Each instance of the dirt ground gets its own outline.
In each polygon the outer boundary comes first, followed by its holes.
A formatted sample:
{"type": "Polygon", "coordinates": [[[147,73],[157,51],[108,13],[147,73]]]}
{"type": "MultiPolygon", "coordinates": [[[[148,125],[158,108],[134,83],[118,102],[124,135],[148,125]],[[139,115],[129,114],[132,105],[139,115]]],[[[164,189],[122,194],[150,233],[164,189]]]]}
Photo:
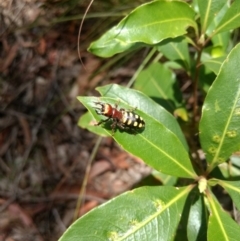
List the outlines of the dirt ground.
{"type": "MultiPolygon", "coordinates": [[[[130,189],[151,172],[140,160],[126,153],[110,138],[103,138],[92,163],[91,158],[94,148],[99,137],[77,126],[78,119],[87,111],[75,98],[79,95],[96,95],[95,87],[111,83],[125,84],[134,72],[137,63],[127,62],[123,65],[109,69],[100,68],[108,62],[98,58],[87,52],[86,48],[94,37],[92,27],[97,22],[95,18],[86,19],[81,35],[81,51],[83,66],[79,59],[77,51],[77,37],[81,18],[77,14],[84,13],[87,3],[78,4],[74,1],[0,0],[0,241],[57,240],[66,229],[73,222],[74,217],[82,215],[98,205],[123,192],[130,189]],[[90,167],[90,175],[86,177],[86,171],[90,167]],[[87,185],[83,185],[87,178],[87,185]]],[[[107,21],[101,17],[102,22],[107,21]]]]}

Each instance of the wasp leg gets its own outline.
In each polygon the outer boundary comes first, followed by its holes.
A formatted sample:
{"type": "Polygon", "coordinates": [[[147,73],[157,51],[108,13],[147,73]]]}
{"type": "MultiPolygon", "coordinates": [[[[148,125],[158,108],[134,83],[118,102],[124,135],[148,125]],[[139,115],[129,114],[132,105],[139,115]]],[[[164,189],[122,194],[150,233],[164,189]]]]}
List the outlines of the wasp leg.
{"type": "Polygon", "coordinates": [[[118,122],[117,121],[117,126],[122,129],[126,129],[126,128],[122,123],[118,122]]]}
{"type": "Polygon", "coordinates": [[[135,110],[137,110],[137,107],[133,107],[127,111],[134,113],[135,110]]]}
{"type": "Polygon", "coordinates": [[[126,130],[130,133],[135,135],[139,132],[135,132],[137,131],[132,127],[130,127],[123,125],[123,123],[118,122],[117,124],[119,128],[126,130]]]}
{"type": "Polygon", "coordinates": [[[110,119],[112,118],[110,117],[104,120],[101,120],[97,123],[93,125],[98,126],[105,122],[106,122],[110,119]]]}
{"type": "Polygon", "coordinates": [[[116,127],[118,124],[117,120],[114,120],[111,126],[112,130],[112,135],[114,135],[116,127]]]}

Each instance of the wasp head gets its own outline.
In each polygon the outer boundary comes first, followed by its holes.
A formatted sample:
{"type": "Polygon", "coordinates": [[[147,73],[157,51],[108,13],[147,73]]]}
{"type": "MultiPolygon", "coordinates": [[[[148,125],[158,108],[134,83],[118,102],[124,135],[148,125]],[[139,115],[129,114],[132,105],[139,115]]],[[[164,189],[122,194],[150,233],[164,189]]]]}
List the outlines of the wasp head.
{"type": "Polygon", "coordinates": [[[94,108],[96,109],[95,110],[98,115],[104,115],[110,117],[112,114],[112,106],[110,104],[98,102],[93,102],[98,106],[94,108]]]}

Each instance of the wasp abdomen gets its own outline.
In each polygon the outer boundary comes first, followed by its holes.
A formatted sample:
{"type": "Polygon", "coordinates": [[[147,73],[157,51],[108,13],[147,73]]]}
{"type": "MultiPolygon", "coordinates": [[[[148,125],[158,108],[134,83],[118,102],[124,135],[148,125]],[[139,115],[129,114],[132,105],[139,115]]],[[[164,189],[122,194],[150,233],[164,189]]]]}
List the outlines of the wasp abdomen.
{"type": "Polygon", "coordinates": [[[143,119],[138,115],[133,112],[127,111],[125,111],[123,112],[122,123],[125,125],[129,127],[138,128],[143,128],[145,125],[145,123],[143,119]]]}

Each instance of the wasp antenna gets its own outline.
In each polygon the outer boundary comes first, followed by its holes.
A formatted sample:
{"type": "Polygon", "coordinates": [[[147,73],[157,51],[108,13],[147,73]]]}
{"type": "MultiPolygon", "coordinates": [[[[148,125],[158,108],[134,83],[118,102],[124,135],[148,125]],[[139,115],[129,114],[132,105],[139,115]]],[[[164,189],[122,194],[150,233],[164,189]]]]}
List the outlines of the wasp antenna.
{"type": "Polygon", "coordinates": [[[101,109],[96,108],[95,111],[97,114],[101,115],[101,109]]]}
{"type": "Polygon", "coordinates": [[[119,102],[120,104],[120,100],[119,98],[115,104],[115,108],[118,108],[119,102]]]}
{"type": "Polygon", "coordinates": [[[97,105],[102,105],[102,103],[98,101],[99,102],[92,102],[95,103],[97,105]]]}
{"type": "Polygon", "coordinates": [[[93,101],[93,103],[97,104],[101,103],[100,97],[97,97],[97,101],[93,101]]]}
{"type": "Polygon", "coordinates": [[[83,23],[89,10],[91,6],[94,1],[95,0],[91,0],[85,12],[81,21],[78,33],[78,47],[77,45],[78,55],[79,59],[84,69],[86,70],[86,68],[82,60],[80,48],[80,38],[83,25],[83,23]]]}

